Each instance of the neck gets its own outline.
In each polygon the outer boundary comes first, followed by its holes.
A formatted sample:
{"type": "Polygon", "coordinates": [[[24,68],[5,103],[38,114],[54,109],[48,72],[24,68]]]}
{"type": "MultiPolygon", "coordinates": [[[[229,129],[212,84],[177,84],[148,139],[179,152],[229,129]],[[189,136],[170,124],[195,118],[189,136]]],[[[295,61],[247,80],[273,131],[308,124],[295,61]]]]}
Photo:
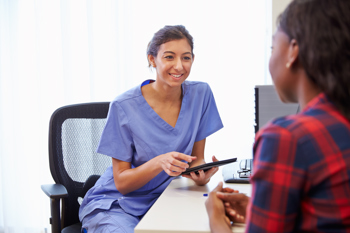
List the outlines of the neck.
{"type": "Polygon", "coordinates": [[[297,92],[298,100],[300,107],[300,109],[302,109],[314,98],[322,92],[319,87],[318,87],[309,79],[304,71],[299,80],[299,82],[297,88],[297,92]]]}
{"type": "Polygon", "coordinates": [[[165,102],[172,102],[180,100],[182,100],[182,88],[181,86],[177,87],[170,87],[167,85],[163,85],[156,81],[153,84],[152,82],[152,87],[154,91],[154,94],[159,98],[157,99],[162,100],[165,102]]]}

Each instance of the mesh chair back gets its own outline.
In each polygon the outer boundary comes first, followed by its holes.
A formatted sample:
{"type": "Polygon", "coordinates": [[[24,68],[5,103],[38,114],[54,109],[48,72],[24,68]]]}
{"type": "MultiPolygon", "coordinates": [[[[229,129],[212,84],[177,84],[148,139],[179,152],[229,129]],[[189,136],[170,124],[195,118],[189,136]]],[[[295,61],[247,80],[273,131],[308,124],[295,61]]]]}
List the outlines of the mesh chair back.
{"type": "Polygon", "coordinates": [[[59,108],[51,116],[49,131],[49,154],[50,170],[53,178],[56,183],[64,185],[68,192],[68,197],[63,200],[62,209],[62,213],[63,227],[65,227],[79,222],[78,214],[79,206],[77,199],[85,195],[83,188],[85,182],[89,177],[103,174],[107,167],[111,165],[111,159],[107,156],[96,153],[96,149],[98,145],[101,134],[105,124],[109,106],[109,102],[103,102],[99,103],[88,103],[71,105],[59,108]]]}

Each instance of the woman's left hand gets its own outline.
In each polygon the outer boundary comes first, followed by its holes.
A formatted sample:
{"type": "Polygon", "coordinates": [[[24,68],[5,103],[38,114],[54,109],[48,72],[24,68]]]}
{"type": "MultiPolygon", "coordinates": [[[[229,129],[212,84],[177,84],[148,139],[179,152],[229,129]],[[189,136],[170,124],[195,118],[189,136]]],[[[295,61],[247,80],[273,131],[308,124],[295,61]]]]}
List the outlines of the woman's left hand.
{"type": "MultiPolygon", "coordinates": [[[[205,172],[203,170],[199,170],[198,172],[199,174],[194,173],[196,172],[191,172],[190,175],[181,175],[184,177],[192,179],[197,185],[201,186],[207,184],[210,180],[210,178],[220,169],[217,167],[212,167],[211,169],[205,172]]],[[[213,162],[220,161],[214,156],[213,155],[212,160],[213,162]]]]}

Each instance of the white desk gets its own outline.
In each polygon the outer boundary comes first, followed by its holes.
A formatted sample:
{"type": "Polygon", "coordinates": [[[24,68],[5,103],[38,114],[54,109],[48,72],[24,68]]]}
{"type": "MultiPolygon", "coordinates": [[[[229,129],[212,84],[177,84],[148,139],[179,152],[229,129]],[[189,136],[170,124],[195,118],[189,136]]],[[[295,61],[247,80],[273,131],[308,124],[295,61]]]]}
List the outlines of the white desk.
{"type": "MultiPolygon", "coordinates": [[[[208,193],[217,186],[218,182],[222,180],[221,169],[220,169],[206,186],[197,186],[192,180],[181,177],[174,179],[165,190],[156,202],[146,214],[135,229],[135,233],[158,233],[162,232],[175,233],[193,232],[198,233],[210,233],[209,221],[205,206],[206,197],[202,194],[208,193]]],[[[230,187],[250,196],[251,192],[251,184],[228,184],[224,183],[224,187],[230,187]]],[[[245,224],[238,224],[233,227],[233,232],[244,232],[245,224]]]]}

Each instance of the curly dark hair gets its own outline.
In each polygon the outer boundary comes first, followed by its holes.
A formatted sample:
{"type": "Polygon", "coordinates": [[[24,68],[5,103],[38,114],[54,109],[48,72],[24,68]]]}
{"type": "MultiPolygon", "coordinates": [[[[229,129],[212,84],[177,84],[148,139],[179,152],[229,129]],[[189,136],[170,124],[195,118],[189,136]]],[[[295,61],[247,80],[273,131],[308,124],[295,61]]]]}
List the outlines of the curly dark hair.
{"type": "Polygon", "coordinates": [[[308,77],[313,82],[326,94],[344,116],[350,120],[350,0],[293,0],[278,18],[278,27],[287,34],[290,40],[295,39],[299,47],[299,54],[298,59],[305,70],[308,77]]]}
{"type": "MultiPolygon", "coordinates": [[[[159,49],[160,46],[165,43],[174,40],[178,40],[186,38],[191,48],[191,52],[193,57],[193,38],[189,33],[187,29],[182,25],[177,25],[173,26],[166,26],[161,29],[157,32],[154,35],[152,39],[149,43],[147,49],[147,55],[151,55],[154,57],[156,57],[158,53],[159,49]]],[[[149,66],[150,67],[151,66],[150,62],[148,60],[149,66]]]]}

